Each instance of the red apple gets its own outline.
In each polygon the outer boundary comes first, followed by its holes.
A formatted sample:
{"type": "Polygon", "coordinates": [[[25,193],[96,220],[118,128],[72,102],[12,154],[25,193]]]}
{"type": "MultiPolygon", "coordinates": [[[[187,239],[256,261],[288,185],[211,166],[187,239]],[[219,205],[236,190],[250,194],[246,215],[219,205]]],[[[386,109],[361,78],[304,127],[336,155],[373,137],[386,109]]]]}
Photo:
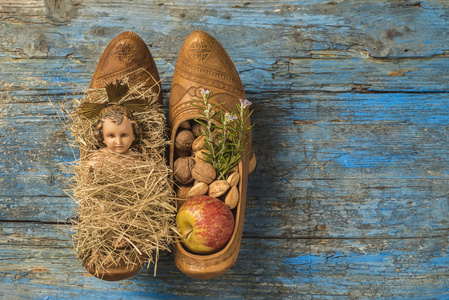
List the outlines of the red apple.
{"type": "Polygon", "coordinates": [[[224,202],[216,198],[208,196],[199,196],[192,198],[184,203],[178,211],[176,219],[178,228],[182,236],[181,242],[191,251],[198,254],[210,254],[218,251],[223,248],[231,237],[234,227],[234,218],[230,209],[224,202]]]}

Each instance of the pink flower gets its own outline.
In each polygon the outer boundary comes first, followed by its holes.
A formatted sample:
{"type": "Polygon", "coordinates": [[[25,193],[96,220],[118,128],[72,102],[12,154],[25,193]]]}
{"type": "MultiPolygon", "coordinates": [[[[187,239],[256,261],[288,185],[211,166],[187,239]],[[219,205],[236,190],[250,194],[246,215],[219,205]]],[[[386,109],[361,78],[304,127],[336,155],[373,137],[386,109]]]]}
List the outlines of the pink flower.
{"type": "Polygon", "coordinates": [[[225,116],[228,121],[229,122],[230,122],[237,119],[237,116],[233,114],[229,113],[226,113],[225,116]]]}
{"type": "Polygon", "coordinates": [[[204,87],[202,87],[200,88],[201,94],[205,95],[209,94],[210,91],[209,90],[205,90],[204,87]]]}
{"type": "Polygon", "coordinates": [[[246,100],[239,99],[242,107],[245,108],[251,105],[252,104],[249,100],[245,99],[246,100]]]}

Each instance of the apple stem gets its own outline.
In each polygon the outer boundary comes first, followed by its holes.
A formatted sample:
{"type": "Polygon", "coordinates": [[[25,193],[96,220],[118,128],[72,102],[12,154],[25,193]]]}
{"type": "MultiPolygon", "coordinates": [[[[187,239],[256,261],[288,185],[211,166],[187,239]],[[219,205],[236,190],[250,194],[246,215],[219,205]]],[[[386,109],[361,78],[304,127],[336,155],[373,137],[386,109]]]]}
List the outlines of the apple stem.
{"type": "Polygon", "coordinates": [[[190,230],[184,237],[184,239],[188,239],[187,238],[193,231],[194,230],[190,230]]]}

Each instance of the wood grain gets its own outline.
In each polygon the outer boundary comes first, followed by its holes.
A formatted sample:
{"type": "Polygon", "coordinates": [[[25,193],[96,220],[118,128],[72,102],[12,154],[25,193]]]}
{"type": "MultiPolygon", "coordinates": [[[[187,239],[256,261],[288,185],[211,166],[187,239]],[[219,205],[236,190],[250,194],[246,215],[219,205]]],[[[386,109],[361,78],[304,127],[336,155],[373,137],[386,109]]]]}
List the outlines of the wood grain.
{"type": "Polygon", "coordinates": [[[89,275],[72,254],[68,228],[63,226],[27,223],[23,224],[2,222],[1,226],[0,243],[2,248],[0,274],[3,279],[0,283],[0,295],[4,298],[12,297],[41,298],[77,298],[81,297],[109,299],[136,297],[165,298],[213,297],[222,298],[249,299],[272,297],[308,299],[326,297],[356,298],[365,297],[395,297],[412,298],[417,295],[427,297],[443,294],[446,290],[444,279],[447,273],[448,242],[446,238],[392,239],[272,239],[244,238],[238,262],[230,271],[221,277],[207,282],[194,280],[183,275],[174,265],[172,254],[164,254],[159,261],[157,276],[153,277],[153,265],[148,269],[142,269],[134,278],[117,283],[102,281],[89,275]]]}
{"type": "Polygon", "coordinates": [[[272,297],[288,299],[339,299],[402,298],[442,299],[448,297],[449,159],[448,48],[449,8],[444,1],[278,1],[178,1],[0,0],[0,248],[0,298],[215,298],[260,299],[272,297]],[[154,57],[162,79],[165,108],[168,104],[172,76],[178,52],[185,37],[195,29],[205,30],[219,40],[234,61],[254,110],[253,144],[259,166],[250,176],[242,249],[236,265],[221,278],[203,283],[184,277],[175,267],[172,254],[164,253],[159,263],[157,277],[152,277],[152,269],[142,271],[133,279],[118,283],[103,282],[88,276],[75,257],[67,225],[75,204],[67,194],[71,178],[70,164],[78,155],[76,148],[70,147],[71,137],[64,124],[66,116],[58,104],[72,109],[88,86],[97,61],[109,41],[122,31],[133,30],[146,41],[154,57]]]}

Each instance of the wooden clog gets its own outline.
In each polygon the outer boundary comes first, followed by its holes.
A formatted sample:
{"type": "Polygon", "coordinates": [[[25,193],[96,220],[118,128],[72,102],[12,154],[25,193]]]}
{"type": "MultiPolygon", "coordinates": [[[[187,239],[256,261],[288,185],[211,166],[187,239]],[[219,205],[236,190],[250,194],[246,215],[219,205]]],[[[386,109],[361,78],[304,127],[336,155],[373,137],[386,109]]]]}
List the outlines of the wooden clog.
{"type": "MultiPolygon", "coordinates": [[[[131,260],[136,263],[133,265],[126,265],[123,261],[119,266],[115,267],[109,267],[111,268],[97,270],[91,267],[87,267],[87,261],[82,263],[83,265],[89,273],[103,280],[110,281],[117,281],[129,278],[136,274],[142,268],[142,264],[139,263],[137,257],[131,260]]],[[[140,258],[143,259],[145,258],[140,258]]]]}
{"type": "MultiPolygon", "coordinates": [[[[195,31],[186,38],[181,48],[176,64],[171,89],[168,120],[171,131],[170,166],[173,170],[174,158],[174,140],[180,126],[184,121],[201,117],[199,110],[192,105],[192,98],[200,99],[200,87],[211,91],[217,97],[211,100],[212,105],[221,103],[224,110],[236,112],[239,99],[246,99],[244,89],[239,76],[232,61],[222,46],[210,35],[201,31],[195,31]]],[[[202,255],[194,254],[185,249],[180,242],[175,243],[174,254],[177,267],[188,276],[199,279],[210,279],[222,275],[233,266],[238,256],[242,237],[246,200],[247,184],[251,160],[255,165],[255,161],[250,142],[245,150],[251,153],[242,158],[238,166],[240,175],[239,188],[240,201],[235,210],[235,227],[232,235],[227,245],[219,252],[208,255],[202,255]]],[[[247,127],[251,124],[248,119],[247,127]]],[[[251,140],[251,134],[247,137],[251,140]]]]}
{"type": "Polygon", "coordinates": [[[90,83],[89,89],[104,88],[107,84],[119,79],[128,74],[132,74],[129,79],[133,82],[146,82],[144,86],[153,87],[153,92],[159,94],[158,103],[162,105],[162,96],[160,84],[160,80],[157,68],[153,58],[148,48],[143,40],[136,34],[127,30],[115,37],[107,46],[99,60],[90,83]],[[148,73],[152,75],[153,78],[149,78],[148,73]]]}
{"type": "MultiPolygon", "coordinates": [[[[127,75],[131,83],[145,83],[144,86],[148,86],[155,94],[159,94],[157,103],[162,104],[162,97],[159,74],[153,58],[148,48],[144,42],[137,34],[128,31],[120,34],[113,39],[108,45],[100,58],[93,75],[90,85],[89,90],[103,88],[108,84],[127,75]]],[[[124,262],[116,267],[112,267],[104,270],[96,270],[87,266],[87,260],[82,263],[91,274],[101,279],[109,281],[113,281],[125,279],[131,277],[141,269],[142,264],[138,262],[144,260],[135,258],[130,260],[136,262],[127,266],[124,262]]],[[[82,159],[86,153],[81,153],[82,159]]]]}

